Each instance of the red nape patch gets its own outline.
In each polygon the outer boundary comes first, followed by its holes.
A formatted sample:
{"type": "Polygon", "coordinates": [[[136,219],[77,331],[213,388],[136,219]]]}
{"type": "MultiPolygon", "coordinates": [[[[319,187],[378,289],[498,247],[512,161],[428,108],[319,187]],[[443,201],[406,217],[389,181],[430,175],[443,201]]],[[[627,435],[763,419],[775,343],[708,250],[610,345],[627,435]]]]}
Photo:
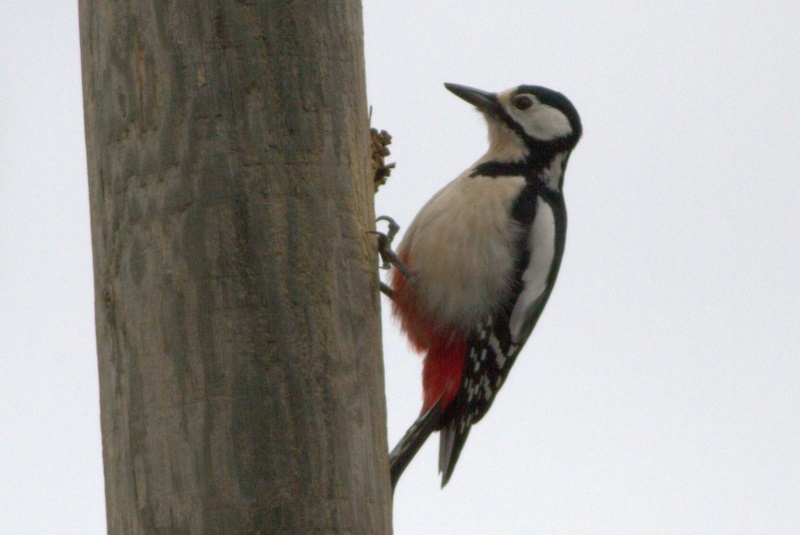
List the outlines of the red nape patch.
{"type": "Polygon", "coordinates": [[[467,349],[466,342],[462,340],[447,341],[441,339],[432,345],[424,360],[423,373],[423,401],[422,414],[440,400],[443,408],[447,407],[456,396],[460,387],[467,349]]]}

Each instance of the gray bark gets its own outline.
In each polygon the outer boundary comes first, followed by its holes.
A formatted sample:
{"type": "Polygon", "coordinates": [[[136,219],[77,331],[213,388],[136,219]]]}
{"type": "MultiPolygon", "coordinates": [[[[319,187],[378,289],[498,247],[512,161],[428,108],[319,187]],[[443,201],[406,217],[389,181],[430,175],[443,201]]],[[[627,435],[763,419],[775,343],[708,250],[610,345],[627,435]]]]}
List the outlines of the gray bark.
{"type": "Polygon", "coordinates": [[[361,10],[359,1],[79,0],[96,301],[96,316],[108,533],[391,533],[391,522],[375,242],[365,231],[373,227],[373,192],[369,164],[361,10]]]}

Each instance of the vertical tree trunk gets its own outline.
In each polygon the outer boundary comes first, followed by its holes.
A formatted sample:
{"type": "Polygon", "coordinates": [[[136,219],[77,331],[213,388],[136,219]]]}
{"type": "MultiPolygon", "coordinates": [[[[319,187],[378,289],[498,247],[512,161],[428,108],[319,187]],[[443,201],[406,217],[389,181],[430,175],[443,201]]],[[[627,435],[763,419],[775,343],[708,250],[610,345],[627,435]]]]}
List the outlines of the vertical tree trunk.
{"type": "Polygon", "coordinates": [[[374,244],[365,232],[373,226],[372,185],[368,175],[368,141],[360,1],[79,0],[96,298],[96,315],[108,529],[113,534],[158,533],[391,533],[378,296],[374,244]]]}

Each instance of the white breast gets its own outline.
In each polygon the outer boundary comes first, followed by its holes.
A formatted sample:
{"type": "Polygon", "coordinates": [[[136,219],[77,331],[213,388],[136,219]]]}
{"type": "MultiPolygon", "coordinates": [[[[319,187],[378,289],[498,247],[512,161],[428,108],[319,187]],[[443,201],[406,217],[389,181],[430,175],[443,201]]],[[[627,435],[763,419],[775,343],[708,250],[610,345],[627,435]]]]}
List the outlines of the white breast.
{"type": "Polygon", "coordinates": [[[509,290],[515,259],[514,243],[520,229],[511,216],[511,206],[525,185],[525,178],[517,176],[486,177],[482,176],[470,177],[464,174],[440,190],[422,209],[409,227],[398,249],[400,254],[408,258],[416,275],[416,290],[432,317],[445,324],[473,328],[505,297],[509,290]]]}
{"type": "Polygon", "coordinates": [[[522,276],[524,286],[512,312],[509,323],[510,330],[514,343],[519,342],[519,336],[526,321],[537,306],[541,306],[538,299],[542,298],[547,286],[547,281],[555,254],[555,221],[552,209],[548,204],[537,196],[535,217],[531,225],[529,236],[530,260],[522,276]]]}

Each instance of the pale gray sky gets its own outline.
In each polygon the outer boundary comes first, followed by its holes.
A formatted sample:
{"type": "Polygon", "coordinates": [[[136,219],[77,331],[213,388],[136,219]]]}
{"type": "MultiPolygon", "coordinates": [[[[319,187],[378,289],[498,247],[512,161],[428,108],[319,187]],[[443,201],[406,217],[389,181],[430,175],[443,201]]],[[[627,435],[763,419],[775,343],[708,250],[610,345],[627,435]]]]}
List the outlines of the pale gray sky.
{"type": "MultiPolygon", "coordinates": [[[[581,113],[586,134],[570,160],[565,187],[569,217],[567,247],[559,280],[544,314],[487,417],[473,429],[449,486],[441,491],[436,471],[438,436],[429,442],[406,472],[394,496],[396,534],[650,533],[796,533],[800,528],[800,69],[800,3],[676,2],[658,5],[641,2],[365,1],[367,80],[374,125],[391,131],[397,169],[377,198],[377,209],[406,226],[426,199],[483,153],[486,135],[480,116],[441,86],[446,80],[495,91],[526,82],[564,91],[581,113]]],[[[12,534],[91,534],[105,531],[93,312],[93,299],[76,3],[9,0],[0,16],[0,423],[0,532],[12,534]]],[[[417,415],[420,403],[419,364],[387,316],[384,331],[390,444],[394,444],[417,415]]]]}

